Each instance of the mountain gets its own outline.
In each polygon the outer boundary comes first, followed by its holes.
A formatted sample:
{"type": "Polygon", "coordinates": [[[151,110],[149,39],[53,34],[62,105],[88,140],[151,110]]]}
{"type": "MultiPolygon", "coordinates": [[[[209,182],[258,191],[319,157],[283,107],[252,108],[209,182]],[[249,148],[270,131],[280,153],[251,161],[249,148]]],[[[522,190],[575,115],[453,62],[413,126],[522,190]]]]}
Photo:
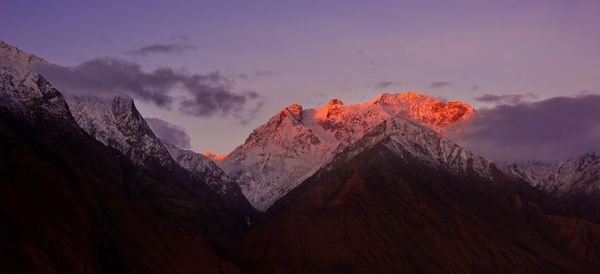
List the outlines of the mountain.
{"type": "Polygon", "coordinates": [[[549,190],[553,187],[553,182],[555,173],[558,169],[559,163],[546,162],[540,161],[523,161],[525,162],[511,163],[500,165],[506,173],[516,177],[522,179],[531,185],[541,190],[548,192],[554,192],[549,190]]]}
{"type": "MultiPolygon", "coordinates": [[[[335,99],[324,106],[307,110],[296,104],[288,106],[251,134],[246,142],[217,164],[201,154],[178,148],[157,138],[129,98],[119,97],[106,101],[90,97],[66,97],[29,68],[43,60],[1,43],[0,54],[0,160],[0,270],[9,273],[443,273],[600,273],[600,226],[589,214],[600,208],[592,206],[594,189],[588,186],[597,157],[591,155],[568,166],[569,174],[583,173],[581,186],[563,188],[586,196],[550,195],[465,149],[445,137],[446,132],[458,127],[474,113],[472,107],[459,102],[445,102],[415,93],[383,94],[368,102],[346,105],[335,99]],[[257,214],[241,193],[240,187],[265,213],[257,214]]],[[[555,180],[543,171],[542,164],[531,164],[527,179],[555,180]]]]}
{"type": "Polygon", "coordinates": [[[117,96],[111,101],[90,96],[82,96],[68,95],[67,102],[76,121],[80,127],[93,137],[104,144],[120,151],[131,159],[135,163],[143,166],[145,162],[151,158],[156,161],[163,167],[172,167],[175,163],[168,151],[161,142],[154,134],[151,129],[136,108],[133,99],[126,97],[117,96]]]}
{"type": "Polygon", "coordinates": [[[41,272],[68,273],[81,272],[118,273],[141,272],[146,273],[163,272],[241,273],[240,269],[225,258],[235,256],[235,238],[245,231],[246,220],[225,206],[220,198],[177,166],[172,170],[161,169],[152,161],[144,161],[144,169],[116,150],[97,141],[80,128],[61,93],[50,85],[42,76],[31,71],[29,67],[40,59],[2,43],[0,50],[0,139],[0,232],[0,269],[8,273],[31,273],[41,272]]]}
{"type": "Polygon", "coordinates": [[[135,273],[241,273],[240,269],[222,257],[221,251],[213,248],[212,239],[228,237],[206,212],[203,205],[206,201],[180,187],[168,186],[150,177],[119,153],[104,146],[77,129],[60,126],[60,121],[52,122],[48,120],[36,123],[36,127],[29,127],[20,120],[0,114],[0,235],[0,269],[5,273],[135,273]]]}
{"type": "Polygon", "coordinates": [[[38,64],[49,64],[44,59],[34,56],[0,41],[0,84],[2,88],[0,91],[0,107],[5,111],[19,115],[26,122],[33,123],[38,119],[43,119],[46,117],[37,115],[43,113],[48,116],[64,117],[63,122],[72,124],[73,121],[65,101],[61,93],[51,86],[46,79],[31,71],[31,67],[38,64]]]}
{"type": "Polygon", "coordinates": [[[239,187],[229,179],[221,169],[209,159],[192,151],[180,149],[173,145],[159,139],[153,132],[148,124],[136,108],[134,102],[131,98],[116,96],[110,102],[96,97],[68,95],[67,102],[78,125],[90,135],[107,146],[117,149],[135,163],[162,180],[169,181],[175,176],[169,173],[182,173],[186,170],[193,181],[189,184],[205,184],[213,192],[223,198],[226,206],[232,211],[241,214],[246,218],[252,219],[255,215],[255,211],[242,193],[239,187]],[[163,170],[162,174],[157,174],[156,170],[163,170]]]}
{"type": "Polygon", "coordinates": [[[174,184],[184,185],[190,191],[206,197],[202,184],[207,186],[209,190],[222,197],[224,201],[212,201],[207,205],[212,213],[220,217],[215,218],[227,223],[226,227],[238,234],[243,232],[248,221],[257,214],[249,203],[238,186],[231,182],[213,162],[200,155],[191,155],[192,151],[183,151],[172,147],[169,151],[151,129],[136,107],[133,100],[129,97],[117,96],[110,100],[93,96],[70,95],[64,96],[40,75],[32,71],[34,66],[56,66],[43,59],[1,42],[0,54],[3,74],[1,79],[6,79],[6,88],[0,92],[6,95],[0,104],[5,105],[8,111],[20,118],[32,119],[31,115],[36,114],[36,118],[54,117],[52,122],[66,122],[69,126],[85,132],[103,144],[119,151],[155,179],[174,184]],[[178,163],[174,160],[172,154],[178,154],[178,163]],[[223,203],[226,209],[220,208],[223,203]],[[204,162],[199,166],[198,161],[204,162]]]}
{"type": "MultiPolygon", "coordinates": [[[[468,119],[473,113],[473,108],[466,104],[458,102],[442,102],[437,99],[413,92],[393,94],[384,93],[367,102],[347,105],[337,99],[333,99],[324,106],[313,109],[304,109],[298,104],[293,104],[284,108],[266,123],[253,131],[244,143],[217,164],[235,178],[245,195],[256,208],[265,210],[278,199],[297,186],[334,158],[336,154],[355,142],[386,120],[395,119],[415,121],[436,131],[442,133],[449,127],[468,119]]],[[[435,140],[421,140],[425,142],[435,143],[435,140]]]]}
{"type": "Polygon", "coordinates": [[[177,164],[190,172],[194,177],[203,182],[215,193],[221,197],[227,207],[243,215],[247,223],[253,222],[258,215],[256,211],[246,198],[242,193],[240,187],[220,168],[210,159],[203,155],[190,150],[182,149],[163,140],[164,145],[177,164]]]}
{"type": "Polygon", "coordinates": [[[508,173],[527,182],[533,186],[547,193],[562,204],[565,209],[571,214],[600,223],[600,156],[597,152],[589,152],[578,156],[574,156],[564,161],[558,162],[523,162],[506,164],[503,169],[508,173]]]}
{"type": "Polygon", "coordinates": [[[172,157],[180,166],[202,178],[206,178],[207,184],[216,192],[220,194],[224,194],[233,188],[239,188],[235,183],[231,182],[223,170],[218,167],[212,160],[203,155],[190,150],[182,149],[163,140],[161,141],[172,157]]]}
{"type": "Polygon", "coordinates": [[[559,162],[524,162],[507,164],[505,169],[508,173],[523,179],[532,185],[557,197],[578,193],[590,193],[600,189],[600,155],[594,152],[590,152],[579,156],[571,157],[565,161],[559,162]]]}
{"type": "Polygon", "coordinates": [[[398,118],[388,121],[337,155],[335,159],[273,204],[266,213],[267,218],[255,226],[244,239],[245,268],[256,273],[597,273],[600,269],[600,226],[583,220],[545,214],[544,210],[553,207],[537,189],[505,175],[493,165],[478,165],[479,161],[463,149],[446,150],[450,142],[428,127],[420,127],[416,122],[398,118]],[[431,149],[430,140],[440,149],[431,149]],[[358,147],[365,148],[356,153],[358,147]]]}

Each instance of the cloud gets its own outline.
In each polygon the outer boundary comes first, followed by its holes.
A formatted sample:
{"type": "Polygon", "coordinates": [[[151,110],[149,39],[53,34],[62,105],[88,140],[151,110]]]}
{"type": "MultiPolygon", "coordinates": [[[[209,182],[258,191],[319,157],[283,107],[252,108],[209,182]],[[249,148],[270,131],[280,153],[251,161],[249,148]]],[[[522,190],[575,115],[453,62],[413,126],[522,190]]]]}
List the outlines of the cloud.
{"type": "Polygon", "coordinates": [[[161,68],[149,73],[142,71],[141,66],[135,63],[119,59],[107,58],[98,58],[84,62],[76,67],[46,66],[42,66],[36,67],[36,70],[46,77],[48,80],[60,90],[67,93],[96,95],[102,97],[106,94],[109,98],[119,94],[126,94],[139,99],[152,102],[159,106],[170,106],[173,100],[169,94],[169,90],[184,78],[180,73],[168,68],[161,68]]]}
{"type": "Polygon", "coordinates": [[[499,95],[489,94],[485,94],[481,96],[472,98],[475,100],[481,102],[497,104],[518,104],[526,102],[532,99],[536,99],[539,97],[535,94],[531,93],[525,94],[505,94],[499,95]]]}
{"type": "Polygon", "coordinates": [[[155,43],[157,44],[152,44],[141,47],[127,52],[128,54],[138,56],[147,56],[151,54],[165,54],[180,53],[187,50],[193,50],[197,48],[195,46],[187,45],[171,44],[167,44],[155,43]]]}
{"type": "Polygon", "coordinates": [[[276,72],[268,70],[256,70],[250,73],[241,73],[236,76],[238,79],[243,80],[253,81],[260,78],[273,76],[276,75],[276,72]]]}
{"type": "Polygon", "coordinates": [[[451,82],[441,81],[435,81],[430,84],[430,88],[440,88],[445,87],[453,84],[449,83],[451,82]]]}
{"type": "Polygon", "coordinates": [[[144,118],[150,127],[157,137],[161,139],[180,148],[187,149],[191,148],[189,135],[185,131],[184,129],[176,125],[170,123],[164,120],[156,118],[144,118]]]}
{"type": "Polygon", "coordinates": [[[218,71],[206,74],[192,74],[182,70],[177,70],[167,67],[161,67],[149,72],[144,72],[139,64],[121,59],[109,58],[96,58],[74,67],[44,66],[35,68],[61,91],[74,94],[85,94],[103,98],[111,98],[116,95],[128,95],[136,99],[153,103],[157,106],[171,110],[174,106],[184,114],[199,116],[209,116],[219,114],[240,117],[248,116],[243,112],[257,112],[256,108],[247,108],[252,104],[260,107],[263,98],[254,92],[244,92],[238,93],[233,91],[234,80],[224,76],[218,71]]]}
{"type": "Polygon", "coordinates": [[[388,88],[393,86],[397,86],[402,85],[398,82],[390,81],[380,81],[382,82],[378,82],[372,85],[376,89],[383,89],[388,88]]]}
{"type": "Polygon", "coordinates": [[[455,141],[476,153],[495,161],[552,160],[562,160],[568,157],[600,148],[600,95],[585,95],[576,97],[556,97],[541,101],[533,102],[528,102],[512,105],[499,105],[495,107],[478,111],[473,118],[456,133],[451,136],[455,141]]]}
{"type": "Polygon", "coordinates": [[[131,55],[144,57],[153,54],[169,54],[180,53],[184,51],[198,49],[194,46],[189,44],[189,40],[187,37],[179,35],[174,38],[174,41],[170,42],[149,44],[136,49],[131,50],[126,52],[126,53],[131,55]]]}
{"type": "Polygon", "coordinates": [[[231,92],[231,83],[223,79],[223,76],[218,72],[207,75],[195,75],[182,82],[183,86],[188,90],[191,96],[181,101],[179,109],[184,113],[196,116],[207,116],[219,111],[225,113],[240,112],[247,100],[257,99],[260,96],[255,92],[250,91],[241,93],[240,94],[231,92]]]}

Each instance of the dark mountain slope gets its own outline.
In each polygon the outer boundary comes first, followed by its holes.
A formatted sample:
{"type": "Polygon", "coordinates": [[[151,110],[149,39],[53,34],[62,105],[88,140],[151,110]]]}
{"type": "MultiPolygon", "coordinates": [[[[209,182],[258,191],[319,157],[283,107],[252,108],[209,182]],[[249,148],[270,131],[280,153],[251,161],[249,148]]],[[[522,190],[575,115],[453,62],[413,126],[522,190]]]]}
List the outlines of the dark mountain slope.
{"type": "Polygon", "coordinates": [[[141,171],[120,153],[104,146],[64,119],[56,120],[54,116],[37,113],[31,126],[4,111],[0,111],[0,232],[0,268],[3,272],[110,273],[139,272],[146,273],[236,273],[240,270],[223,259],[213,249],[206,238],[226,251],[230,237],[220,229],[219,222],[214,219],[206,205],[209,200],[208,195],[200,195],[200,188],[191,193],[176,184],[171,185],[154,180],[141,171]]]}
{"type": "Polygon", "coordinates": [[[536,161],[512,163],[504,166],[506,173],[523,180],[535,187],[543,191],[553,198],[561,207],[563,214],[587,219],[600,224],[600,153],[592,151],[581,155],[575,156],[561,162],[542,162],[536,161]]]}
{"type": "MultiPolygon", "coordinates": [[[[150,152],[156,151],[161,157],[145,157],[142,165],[135,161],[138,157],[127,157],[117,149],[106,146],[92,137],[77,124],[64,97],[40,75],[31,71],[30,66],[40,59],[0,42],[0,158],[0,227],[3,233],[0,241],[3,269],[21,272],[37,266],[37,272],[192,272],[220,272],[236,268],[219,257],[235,258],[239,252],[238,238],[247,230],[247,216],[237,211],[236,204],[226,203],[199,178],[175,163],[150,130],[129,99],[116,105],[127,122],[128,134],[134,136],[128,145],[148,144],[150,152]],[[137,134],[149,137],[140,142],[137,134]]],[[[242,205],[252,209],[247,202],[242,205]]]]}
{"type": "Polygon", "coordinates": [[[534,201],[538,199],[537,193],[527,193],[532,188],[523,187],[497,177],[495,183],[479,176],[466,174],[459,176],[428,164],[408,153],[401,155],[385,146],[385,140],[350,160],[322,170],[273,206],[269,212],[271,218],[250,231],[245,240],[245,246],[249,252],[245,263],[257,273],[598,273],[600,267],[597,262],[598,249],[588,248],[583,252],[574,247],[578,244],[573,239],[584,236],[598,240],[598,227],[594,224],[567,218],[562,222],[551,222],[534,201]],[[579,227],[579,232],[568,228],[574,224],[579,227]]]}

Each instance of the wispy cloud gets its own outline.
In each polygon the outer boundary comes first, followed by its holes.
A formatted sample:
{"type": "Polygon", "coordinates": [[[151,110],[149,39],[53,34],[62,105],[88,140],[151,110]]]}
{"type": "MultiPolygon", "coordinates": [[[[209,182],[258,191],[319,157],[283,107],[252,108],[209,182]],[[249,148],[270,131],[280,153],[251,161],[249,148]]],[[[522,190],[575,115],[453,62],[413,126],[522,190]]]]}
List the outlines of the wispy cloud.
{"type": "Polygon", "coordinates": [[[430,84],[430,88],[441,88],[452,85],[450,82],[442,81],[435,81],[430,84]]]}
{"type": "Polygon", "coordinates": [[[276,72],[269,70],[255,70],[249,73],[241,73],[236,75],[237,78],[241,80],[253,81],[262,78],[266,77],[270,77],[276,75],[276,72]]]}
{"type": "Polygon", "coordinates": [[[491,94],[485,94],[481,96],[475,97],[473,99],[480,102],[490,103],[497,104],[518,104],[530,101],[533,99],[537,99],[539,97],[535,94],[531,93],[525,94],[503,94],[499,95],[491,94]]]}
{"type": "Polygon", "coordinates": [[[378,89],[382,89],[389,88],[395,86],[400,86],[401,84],[401,83],[393,81],[379,81],[381,82],[374,83],[372,86],[373,88],[378,89]]]}
{"type": "Polygon", "coordinates": [[[197,47],[189,43],[189,39],[184,36],[180,35],[172,38],[171,37],[172,41],[149,44],[140,47],[126,52],[128,54],[136,56],[146,56],[154,54],[169,54],[180,53],[189,50],[193,50],[197,49],[197,47]]]}

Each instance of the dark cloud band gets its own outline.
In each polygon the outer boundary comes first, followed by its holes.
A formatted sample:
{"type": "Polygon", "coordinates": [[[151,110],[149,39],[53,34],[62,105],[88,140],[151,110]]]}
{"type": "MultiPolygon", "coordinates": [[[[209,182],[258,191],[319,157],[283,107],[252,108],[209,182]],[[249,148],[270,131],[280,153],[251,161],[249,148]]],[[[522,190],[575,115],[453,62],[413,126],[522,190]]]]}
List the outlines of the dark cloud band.
{"type": "Polygon", "coordinates": [[[531,93],[526,94],[504,94],[500,95],[490,94],[485,94],[481,96],[475,97],[474,96],[474,100],[481,102],[487,103],[500,104],[518,104],[530,101],[539,97],[535,94],[531,93]]]}
{"type": "Polygon", "coordinates": [[[512,105],[506,104],[478,111],[474,117],[453,137],[457,142],[479,154],[496,161],[551,160],[562,160],[570,156],[593,150],[600,150],[600,95],[586,95],[577,97],[558,97],[536,102],[528,102],[512,105]]]}
{"type": "Polygon", "coordinates": [[[35,68],[60,90],[68,93],[93,95],[99,97],[111,97],[121,94],[125,94],[137,99],[153,103],[161,107],[170,109],[174,106],[183,113],[196,116],[209,116],[217,114],[240,116],[248,116],[239,113],[258,110],[247,106],[251,103],[258,106],[262,99],[256,92],[233,92],[233,86],[234,80],[224,76],[219,71],[207,74],[193,74],[167,67],[162,67],[150,72],[144,72],[139,64],[121,59],[109,58],[97,58],[83,63],[74,67],[46,66],[35,68]]]}

